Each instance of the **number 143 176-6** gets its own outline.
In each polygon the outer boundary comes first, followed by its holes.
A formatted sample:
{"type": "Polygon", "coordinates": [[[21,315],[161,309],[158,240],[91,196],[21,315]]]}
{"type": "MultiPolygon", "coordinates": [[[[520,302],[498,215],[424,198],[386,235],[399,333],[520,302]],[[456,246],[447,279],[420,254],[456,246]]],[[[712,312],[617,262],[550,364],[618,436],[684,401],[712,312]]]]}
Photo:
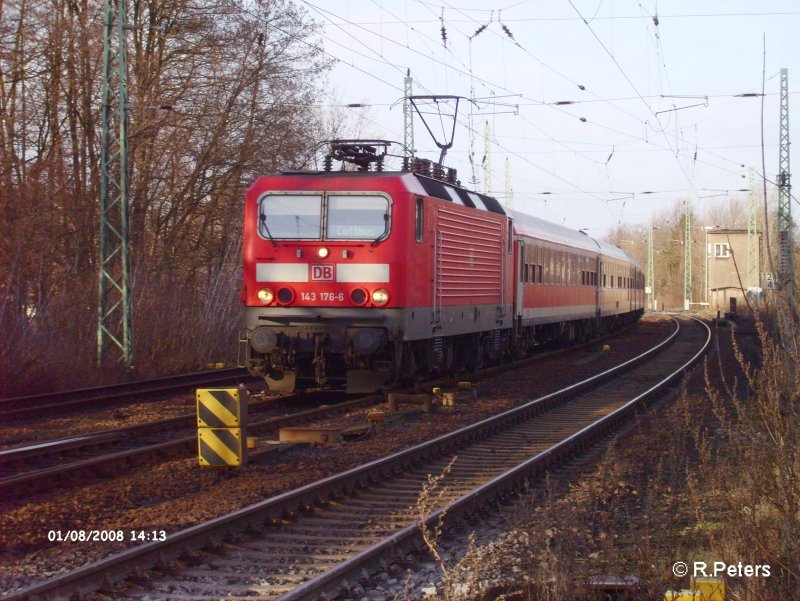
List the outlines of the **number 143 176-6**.
{"type": "Polygon", "coordinates": [[[344,302],[345,296],[343,292],[323,292],[301,292],[300,297],[302,301],[315,302],[315,301],[328,302],[344,302]]]}

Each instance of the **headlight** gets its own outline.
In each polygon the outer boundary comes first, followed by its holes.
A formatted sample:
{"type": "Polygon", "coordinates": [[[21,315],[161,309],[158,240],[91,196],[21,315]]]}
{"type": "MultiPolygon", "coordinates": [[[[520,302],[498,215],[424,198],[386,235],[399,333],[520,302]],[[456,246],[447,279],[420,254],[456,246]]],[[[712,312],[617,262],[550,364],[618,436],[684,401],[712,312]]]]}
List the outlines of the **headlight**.
{"type": "Polygon", "coordinates": [[[258,291],[257,296],[260,302],[267,304],[271,303],[274,299],[274,294],[271,290],[267,288],[263,288],[258,291]]]}
{"type": "Polygon", "coordinates": [[[389,294],[386,290],[378,289],[372,292],[372,301],[377,305],[384,305],[388,302],[389,298],[389,294]]]}
{"type": "Polygon", "coordinates": [[[325,247],[321,247],[317,249],[317,254],[319,258],[323,259],[328,257],[329,253],[330,252],[328,248],[325,247]]]}

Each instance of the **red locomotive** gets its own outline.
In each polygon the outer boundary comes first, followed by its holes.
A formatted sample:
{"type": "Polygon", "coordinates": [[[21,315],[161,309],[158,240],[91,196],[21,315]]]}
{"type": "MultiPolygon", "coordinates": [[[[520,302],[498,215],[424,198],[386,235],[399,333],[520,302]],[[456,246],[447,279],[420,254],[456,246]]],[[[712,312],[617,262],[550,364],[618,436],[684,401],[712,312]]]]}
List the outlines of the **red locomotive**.
{"type": "Polygon", "coordinates": [[[586,338],[620,323],[638,319],[644,308],[644,281],[640,265],[622,250],[578,232],[503,207],[495,198],[463,189],[455,179],[455,173],[429,161],[415,160],[402,171],[381,171],[387,142],[342,141],[334,143],[324,171],[283,173],[258,179],[246,193],[242,297],[246,305],[245,324],[241,339],[247,369],[266,378],[272,390],[290,390],[304,381],[315,386],[342,386],[351,391],[364,391],[416,376],[420,371],[444,373],[456,368],[472,369],[500,361],[503,356],[523,354],[534,345],[548,340],[586,338]],[[333,157],[358,165],[359,171],[330,171],[333,157]]]}

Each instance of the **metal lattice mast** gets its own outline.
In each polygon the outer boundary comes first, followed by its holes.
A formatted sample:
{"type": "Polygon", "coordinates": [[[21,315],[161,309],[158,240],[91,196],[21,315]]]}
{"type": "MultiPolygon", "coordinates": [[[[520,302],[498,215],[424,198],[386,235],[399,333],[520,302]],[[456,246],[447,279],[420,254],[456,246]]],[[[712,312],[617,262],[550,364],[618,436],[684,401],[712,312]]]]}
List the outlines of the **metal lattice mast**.
{"type": "Polygon", "coordinates": [[[653,236],[653,227],[651,222],[648,231],[648,254],[647,277],[647,284],[648,290],[647,294],[648,302],[648,306],[651,310],[655,310],[654,303],[654,259],[653,236]]]}
{"type": "Polygon", "coordinates": [[[413,116],[413,110],[409,98],[413,95],[413,91],[412,87],[413,81],[410,75],[410,69],[408,69],[406,77],[404,79],[404,95],[403,106],[404,128],[404,155],[409,158],[414,156],[415,152],[414,143],[413,116]]]}
{"type": "Polygon", "coordinates": [[[685,211],[684,264],[684,309],[689,310],[692,299],[692,255],[691,248],[692,244],[691,233],[691,205],[689,201],[685,201],[685,211]]]}
{"type": "Polygon", "coordinates": [[[758,287],[759,283],[759,243],[757,227],[758,213],[757,214],[756,180],[755,169],[751,167],[749,171],[749,183],[748,230],[748,250],[747,277],[746,284],[748,288],[758,287]]]}
{"type": "Polygon", "coordinates": [[[505,163],[505,204],[507,208],[512,208],[513,204],[513,191],[511,181],[510,162],[506,156],[505,163]]]}
{"type": "Polygon", "coordinates": [[[491,182],[492,171],[491,166],[491,154],[490,131],[488,121],[486,121],[484,128],[484,158],[483,162],[484,178],[484,193],[489,195],[492,187],[491,182]]]}
{"type": "Polygon", "coordinates": [[[779,153],[778,186],[778,206],[779,282],[780,288],[786,290],[792,298],[794,291],[793,247],[791,207],[791,194],[789,147],[789,116],[788,69],[782,68],[780,72],[780,130],[779,153]]]}
{"type": "Polygon", "coordinates": [[[102,120],[100,172],[99,299],[98,313],[97,352],[98,364],[109,358],[124,361],[129,367],[133,362],[133,342],[128,220],[128,158],[127,147],[128,71],[126,42],[127,22],[126,16],[127,10],[126,0],[105,0],[102,120]]]}

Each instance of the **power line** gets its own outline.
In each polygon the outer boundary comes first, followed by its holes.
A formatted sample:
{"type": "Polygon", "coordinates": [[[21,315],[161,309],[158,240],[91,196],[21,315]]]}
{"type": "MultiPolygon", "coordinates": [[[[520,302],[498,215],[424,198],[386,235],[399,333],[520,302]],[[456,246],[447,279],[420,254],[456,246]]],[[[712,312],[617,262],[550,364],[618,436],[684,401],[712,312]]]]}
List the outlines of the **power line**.
{"type": "MultiPolygon", "coordinates": [[[[525,53],[538,62],[544,67],[563,78],[566,81],[577,87],[581,90],[586,91],[596,97],[598,101],[607,103],[610,106],[632,118],[647,125],[647,121],[643,121],[636,115],[622,108],[617,106],[607,99],[604,99],[600,97],[591,90],[586,90],[585,86],[575,81],[559,71],[551,67],[536,57],[524,48],[525,47],[519,46],[525,53]]],[[[662,127],[661,132],[665,137],[670,152],[677,158],[680,153],[680,149],[679,142],[683,140],[676,134],[676,147],[674,150],[666,137],[670,135],[662,127]]],[[[650,144],[649,140],[643,139],[639,136],[635,136],[627,133],[623,134],[650,144]]],[[[632,86],[637,94],[636,98],[642,100],[644,98],[635,86],[632,86]]],[[[593,122],[594,125],[620,133],[612,128],[593,122]]],[[[481,23],[480,22],[462,12],[462,13],[461,14],[477,24],[481,23]]],[[[645,100],[645,105],[647,106],[651,113],[653,113],[657,122],[658,119],[653,110],[645,100]]],[[[556,104],[555,107],[565,114],[572,115],[559,107],[562,105],[556,104]]],[[[686,177],[690,177],[681,164],[680,167],[686,177]]],[[[546,104],[535,100],[530,104],[546,104]]],[[[452,5],[445,1],[444,4],[452,8],[452,5]]],[[[422,4],[426,4],[421,0],[415,0],[422,4]]],[[[496,35],[502,38],[497,32],[491,31],[496,35]]],[[[453,9],[460,13],[459,9],[453,9]]],[[[527,98],[523,95],[519,96],[523,98],[527,98]]],[[[589,27],[593,34],[595,32],[589,27]]],[[[717,167],[711,164],[708,164],[710,166],[717,167]]],[[[586,121],[582,117],[581,120],[586,121]]],[[[602,46],[602,41],[599,40],[602,46]]],[[[608,52],[607,48],[605,52],[608,52]]],[[[696,162],[696,157],[694,159],[696,162]]]]}
{"type": "MultiPolygon", "coordinates": [[[[770,11],[765,12],[695,13],[682,13],[662,14],[658,15],[659,20],[694,18],[750,17],[765,16],[769,17],[800,16],[800,11],[770,11]]],[[[579,17],[507,17],[503,19],[508,22],[567,22],[584,21],[579,17]]],[[[652,17],[639,15],[615,15],[611,16],[598,16],[591,19],[596,21],[633,20],[646,20],[652,17]]],[[[426,24],[439,23],[439,18],[434,19],[423,19],[399,20],[395,22],[384,22],[384,24],[426,24]]],[[[486,13],[493,9],[480,9],[460,8],[448,6],[452,9],[459,12],[464,11],[472,11],[486,13]]],[[[469,22],[474,20],[472,17],[463,19],[451,19],[450,22],[469,22]]],[[[358,21],[357,23],[363,25],[376,25],[381,23],[372,21],[358,21]]],[[[434,5],[417,0],[421,5],[441,7],[441,3],[434,5]]],[[[506,11],[508,7],[500,10],[506,11]]]]}
{"type": "MultiPolygon", "coordinates": [[[[462,70],[447,64],[431,55],[423,53],[413,48],[404,45],[391,38],[390,38],[366,28],[358,25],[351,20],[338,17],[345,22],[354,25],[367,32],[386,41],[400,46],[414,53],[419,54],[427,59],[433,60],[434,62],[454,71],[464,76],[468,75],[489,88],[495,88],[504,90],[510,92],[514,95],[530,101],[528,104],[534,105],[551,106],[543,102],[530,98],[523,94],[515,93],[501,85],[491,82],[472,73],[467,73],[462,70]]],[[[677,159],[679,155],[683,154],[678,144],[674,149],[668,140],[668,136],[675,136],[676,141],[686,141],[676,134],[671,134],[665,131],[662,126],[658,131],[667,138],[667,148],[673,155],[677,159]]],[[[588,92],[597,97],[598,101],[606,102],[610,106],[634,119],[638,122],[643,123],[647,126],[647,121],[643,121],[641,118],[626,110],[613,104],[610,100],[604,99],[590,91],[588,92]]],[[[593,121],[592,125],[600,127],[643,142],[653,144],[653,142],[641,136],[619,131],[614,128],[609,127],[593,121]]],[[[526,53],[539,62],[547,68],[562,77],[567,81],[575,85],[581,89],[585,89],[585,87],[541,61],[529,53],[526,53]]],[[[572,118],[579,118],[557,105],[555,109],[572,118]]],[[[734,174],[732,172],[712,163],[704,162],[707,166],[725,171],[734,174]]],[[[638,95],[635,97],[643,100],[644,98],[634,86],[634,90],[638,95]]],[[[419,0],[415,0],[420,4],[431,10],[429,5],[419,0]]],[[[686,177],[691,178],[682,165],[680,165],[681,169],[686,177]]],[[[396,65],[392,64],[392,68],[402,72],[402,68],[396,65]]],[[[333,16],[338,16],[333,13],[324,9],[320,9],[333,16]]],[[[653,110],[645,100],[644,102],[652,114],[653,110]]],[[[391,63],[386,57],[381,57],[384,62],[391,63]]],[[[456,28],[457,32],[467,37],[467,35],[456,28]]],[[[500,35],[493,31],[493,35],[500,35]]],[[[348,32],[346,32],[349,36],[354,37],[348,32]]],[[[415,31],[418,35],[423,36],[420,33],[415,31]]],[[[476,23],[480,22],[470,19],[476,23]]],[[[309,6],[310,3],[304,0],[309,6]]],[[[450,6],[446,1],[445,5],[450,6]]],[[[452,53],[452,51],[448,49],[448,52],[452,53]]],[[[658,122],[657,115],[655,120],[658,122]]],[[[361,53],[356,53],[362,55],[361,53]]]]}
{"type": "MultiPolygon", "coordinates": [[[[569,3],[584,23],[594,37],[614,63],[627,82],[660,125],[657,114],[646,100],[615,57],[609,50],[590,25],[583,17],[578,9],[574,4],[572,0],[568,0],[569,3]]],[[[691,187],[694,188],[692,178],[686,171],[683,165],[678,158],[679,152],[679,146],[676,145],[676,149],[672,149],[668,136],[662,127],[661,132],[674,155],[679,167],[684,174],[691,187]]]]}
{"type": "MultiPolygon", "coordinates": [[[[329,52],[317,45],[311,44],[303,40],[303,42],[312,48],[323,53],[336,61],[347,65],[394,89],[399,90],[399,87],[377,76],[373,73],[359,67],[353,61],[348,62],[329,52]]],[[[605,200],[585,191],[551,171],[546,169],[527,159],[516,152],[510,151],[502,145],[495,139],[493,143],[511,154],[530,164],[545,173],[557,178],[583,193],[605,202],[605,200]]],[[[435,58],[403,45],[394,40],[365,28],[361,27],[361,29],[385,40],[387,40],[418,54],[421,54],[448,69],[454,70],[462,75],[466,75],[465,72],[441,61],[435,58]]],[[[366,55],[363,53],[350,50],[355,54],[370,60],[381,62],[402,73],[402,68],[396,65],[384,56],[379,54],[377,59],[366,55]]],[[[633,140],[644,141],[657,146],[658,145],[642,137],[608,127],[598,123],[592,123],[592,125],[597,126],[627,137],[633,140]]],[[[504,86],[499,86],[479,77],[475,78],[485,85],[496,87],[508,91],[504,86]]],[[[522,94],[517,95],[532,102],[529,104],[540,104],[546,107],[546,104],[529,98],[522,94]]],[[[562,142],[559,143],[577,156],[581,156],[580,152],[571,148],[562,142]]],[[[574,115],[558,107],[558,110],[571,118],[576,118],[574,115]]],[[[706,163],[710,166],[730,173],[734,173],[718,166],[708,163],[706,163]]],[[[468,125],[460,121],[459,124],[467,128],[467,131],[474,132],[468,125]]],[[[321,37],[343,47],[342,45],[326,36],[321,37]]],[[[671,153],[676,154],[676,152],[670,145],[663,150],[670,150],[671,153]]],[[[553,141],[557,141],[551,136],[540,129],[546,135],[553,141]]],[[[599,162],[585,156],[583,157],[593,162],[598,163],[599,162]]],[[[351,37],[354,35],[346,31],[345,33],[351,37]]],[[[638,117],[631,115],[638,121],[641,121],[638,117]]],[[[273,26],[277,30],[282,31],[279,27],[273,26]]],[[[335,16],[329,11],[325,11],[329,14],[335,16]]],[[[345,20],[346,22],[353,23],[352,21],[345,20]]],[[[423,36],[420,33],[415,31],[418,35],[423,36]]],[[[253,14],[245,9],[249,14],[253,14]]],[[[452,50],[447,51],[452,54],[452,50]]],[[[601,102],[605,99],[599,99],[601,102]]],[[[529,124],[532,123],[526,119],[529,124]]],[[[375,52],[371,50],[375,55],[375,52]]]]}

